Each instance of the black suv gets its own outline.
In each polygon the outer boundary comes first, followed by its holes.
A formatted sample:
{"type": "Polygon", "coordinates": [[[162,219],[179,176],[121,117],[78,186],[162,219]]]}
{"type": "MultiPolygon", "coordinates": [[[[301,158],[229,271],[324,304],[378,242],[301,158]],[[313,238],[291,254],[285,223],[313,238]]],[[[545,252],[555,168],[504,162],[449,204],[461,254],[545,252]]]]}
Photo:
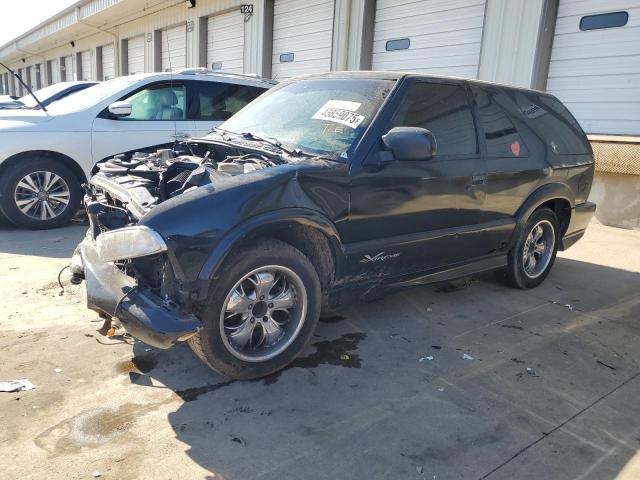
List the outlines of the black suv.
{"type": "Polygon", "coordinates": [[[282,368],[294,359],[312,335],[320,314],[335,310],[348,299],[374,296],[394,288],[443,280],[494,269],[512,286],[529,289],[541,283],[550,271],[557,252],[574,244],[583,234],[596,208],[587,199],[595,172],[591,147],[578,123],[558,99],[546,93],[469,80],[387,72],[356,72],[315,75],[286,81],[264,94],[206,137],[180,144],[171,149],[122,155],[98,164],[86,190],[85,203],[92,227],[71,261],[73,281],[86,279],[88,304],[110,323],[113,317],[134,337],[162,349],[186,339],[201,359],[213,369],[231,378],[258,378],[282,368]]]}

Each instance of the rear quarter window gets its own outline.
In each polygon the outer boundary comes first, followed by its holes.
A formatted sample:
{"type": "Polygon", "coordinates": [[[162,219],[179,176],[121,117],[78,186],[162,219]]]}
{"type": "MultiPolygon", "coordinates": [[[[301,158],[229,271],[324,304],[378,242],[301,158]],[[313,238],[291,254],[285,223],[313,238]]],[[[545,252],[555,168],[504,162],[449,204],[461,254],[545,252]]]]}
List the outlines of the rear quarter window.
{"type": "Polygon", "coordinates": [[[566,107],[556,98],[551,95],[539,94],[534,92],[516,91],[514,97],[518,111],[517,113],[525,118],[530,127],[550,149],[553,154],[560,155],[579,155],[591,153],[591,147],[582,129],[576,120],[566,107]]]}
{"type": "Polygon", "coordinates": [[[484,134],[487,156],[491,158],[508,158],[529,157],[529,152],[519,132],[503,106],[509,100],[499,91],[494,91],[474,86],[472,89],[478,113],[478,120],[484,134]]]}

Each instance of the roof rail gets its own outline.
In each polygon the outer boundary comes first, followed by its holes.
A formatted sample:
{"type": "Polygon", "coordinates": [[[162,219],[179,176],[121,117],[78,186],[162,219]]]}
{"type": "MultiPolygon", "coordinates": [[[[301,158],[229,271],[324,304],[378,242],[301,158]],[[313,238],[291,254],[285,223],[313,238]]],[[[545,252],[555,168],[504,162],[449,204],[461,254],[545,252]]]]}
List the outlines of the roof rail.
{"type": "Polygon", "coordinates": [[[175,72],[185,75],[218,75],[251,79],[264,81],[265,82],[274,84],[278,82],[261,76],[257,74],[246,74],[242,73],[226,72],[222,70],[211,70],[204,67],[198,67],[196,68],[188,68],[177,70],[175,72]]]}

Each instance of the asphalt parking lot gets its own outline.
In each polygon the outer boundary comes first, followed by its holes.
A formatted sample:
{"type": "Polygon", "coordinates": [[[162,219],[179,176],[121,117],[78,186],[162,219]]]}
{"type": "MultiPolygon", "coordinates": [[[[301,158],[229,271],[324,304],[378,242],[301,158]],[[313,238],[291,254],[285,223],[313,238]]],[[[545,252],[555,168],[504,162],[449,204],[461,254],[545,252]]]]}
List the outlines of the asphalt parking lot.
{"type": "Polygon", "coordinates": [[[454,479],[640,479],[640,233],[592,224],[584,240],[559,256],[552,274],[542,286],[529,292],[504,287],[490,275],[406,290],[376,302],[355,304],[338,317],[321,322],[311,346],[288,370],[261,381],[230,382],[205,369],[186,346],[163,352],[118,336],[101,337],[97,315],[84,307],[83,287],[66,286],[61,296],[56,277],[87,228],[79,224],[52,231],[27,232],[0,225],[0,381],[26,377],[37,386],[33,391],[0,394],[0,478],[83,479],[98,473],[106,479],[454,479]]]}

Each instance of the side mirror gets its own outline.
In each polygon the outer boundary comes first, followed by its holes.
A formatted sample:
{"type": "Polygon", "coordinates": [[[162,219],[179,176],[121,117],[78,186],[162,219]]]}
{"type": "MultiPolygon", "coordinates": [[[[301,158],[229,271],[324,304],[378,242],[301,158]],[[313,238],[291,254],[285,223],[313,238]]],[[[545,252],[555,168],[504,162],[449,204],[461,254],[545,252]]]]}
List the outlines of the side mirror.
{"type": "Polygon", "coordinates": [[[436,153],[437,148],[435,136],[429,130],[418,127],[395,127],[382,137],[382,141],[386,148],[393,153],[394,159],[402,161],[425,161],[431,159],[436,153]]]}
{"type": "Polygon", "coordinates": [[[117,117],[122,117],[129,116],[132,112],[132,107],[130,102],[126,101],[116,101],[108,106],[108,111],[113,115],[117,117]]]}

